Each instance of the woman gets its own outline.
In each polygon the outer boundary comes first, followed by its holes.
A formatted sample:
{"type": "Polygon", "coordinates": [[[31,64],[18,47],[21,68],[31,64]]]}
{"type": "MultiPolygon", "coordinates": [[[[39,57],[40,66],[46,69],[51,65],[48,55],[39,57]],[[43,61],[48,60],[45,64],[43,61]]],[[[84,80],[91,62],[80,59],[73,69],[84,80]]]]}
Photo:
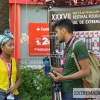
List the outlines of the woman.
{"type": "Polygon", "coordinates": [[[11,99],[15,100],[19,100],[19,93],[17,89],[21,83],[21,78],[18,62],[15,60],[16,59],[11,57],[14,51],[14,43],[13,39],[14,37],[12,33],[7,29],[8,30],[5,30],[3,35],[0,35],[0,90],[6,91],[6,94],[8,94],[6,98],[6,99],[3,100],[11,99]]]}

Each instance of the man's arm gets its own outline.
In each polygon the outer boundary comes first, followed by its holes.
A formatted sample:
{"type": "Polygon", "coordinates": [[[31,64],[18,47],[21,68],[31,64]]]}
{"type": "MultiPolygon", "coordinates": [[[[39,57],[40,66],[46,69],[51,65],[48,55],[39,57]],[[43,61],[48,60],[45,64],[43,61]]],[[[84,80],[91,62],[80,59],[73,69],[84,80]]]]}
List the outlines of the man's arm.
{"type": "MultiPolygon", "coordinates": [[[[51,64],[50,67],[51,72],[55,71],[59,73],[60,73],[62,68],[60,67],[53,67],[51,64]]],[[[42,68],[41,66],[40,71],[40,73],[43,68],[44,70],[45,65],[42,64],[42,68]]]]}
{"type": "Polygon", "coordinates": [[[65,80],[72,80],[82,78],[89,76],[90,72],[89,59],[88,58],[86,59],[81,60],[80,59],[79,64],[81,68],[81,70],[71,75],[65,77],[65,80]]]}
{"type": "Polygon", "coordinates": [[[72,75],[64,76],[59,73],[55,71],[53,73],[50,73],[51,77],[56,81],[59,82],[59,81],[64,81],[64,80],[75,80],[75,79],[80,79],[80,78],[83,78],[89,76],[90,73],[89,59],[87,58],[87,59],[84,59],[79,61],[79,64],[81,68],[81,70],[75,73],[70,75],[72,75]],[[57,76],[56,78],[54,74],[56,74],[57,76]],[[55,73],[53,74],[53,73],[55,73]]]}
{"type": "Polygon", "coordinates": [[[59,73],[60,73],[62,68],[58,67],[59,68],[51,66],[51,72],[55,71],[59,73]]]}

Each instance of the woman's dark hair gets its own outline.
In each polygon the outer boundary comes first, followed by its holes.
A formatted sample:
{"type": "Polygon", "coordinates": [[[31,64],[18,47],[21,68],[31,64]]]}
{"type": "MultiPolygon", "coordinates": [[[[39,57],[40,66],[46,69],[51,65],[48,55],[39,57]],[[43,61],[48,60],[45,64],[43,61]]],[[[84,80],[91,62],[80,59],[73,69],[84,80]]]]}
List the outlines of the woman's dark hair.
{"type": "Polygon", "coordinates": [[[60,28],[65,28],[69,33],[73,33],[73,22],[72,24],[71,20],[67,19],[61,19],[57,21],[56,21],[53,26],[53,30],[58,26],[60,28]]]}
{"type": "Polygon", "coordinates": [[[2,52],[2,50],[0,46],[0,55],[2,52]]]}
{"type": "MultiPolygon", "coordinates": [[[[2,54],[2,50],[0,45],[0,54],[2,54]]],[[[4,46],[6,44],[4,43],[2,46],[4,46]]]]}

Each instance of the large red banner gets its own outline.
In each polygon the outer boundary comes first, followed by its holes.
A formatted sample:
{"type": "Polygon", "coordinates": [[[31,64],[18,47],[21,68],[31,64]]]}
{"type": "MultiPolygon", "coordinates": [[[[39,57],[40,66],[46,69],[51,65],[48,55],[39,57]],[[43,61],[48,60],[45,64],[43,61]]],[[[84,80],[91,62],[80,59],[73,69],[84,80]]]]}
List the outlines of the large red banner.
{"type": "Polygon", "coordinates": [[[42,0],[9,0],[9,3],[13,3],[16,4],[14,3],[21,4],[44,4],[45,2],[45,0],[40,1],[42,0]]]}
{"type": "Polygon", "coordinates": [[[50,54],[50,43],[49,28],[49,24],[45,23],[29,23],[29,55],[32,56],[49,56],[50,54]]]}

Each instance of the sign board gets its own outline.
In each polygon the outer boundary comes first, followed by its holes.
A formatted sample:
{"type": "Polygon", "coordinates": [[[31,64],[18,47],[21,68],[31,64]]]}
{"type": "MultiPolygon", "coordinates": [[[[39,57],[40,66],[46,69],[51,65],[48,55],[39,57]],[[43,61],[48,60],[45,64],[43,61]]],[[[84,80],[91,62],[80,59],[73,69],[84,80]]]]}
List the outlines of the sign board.
{"type": "Polygon", "coordinates": [[[29,55],[32,56],[49,56],[50,54],[50,43],[49,28],[49,24],[45,23],[29,23],[29,55]]]}
{"type": "Polygon", "coordinates": [[[16,4],[14,3],[19,4],[44,4],[46,2],[44,1],[46,0],[42,1],[41,0],[37,2],[37,0],[9,0],[9,3],[13,3],[16,4]]]}
{"type": "MultiPolygon", "coordinates": [[[[67,18],[71,20],[73,22],[74,26],[74,30],[73,34],[78,38],[84,42],[88,50],[89,51],[93,52],[98,58],[100,61],[100,6],[89,6],[85,7],[75,7],[67,8],[67,11],[66,8],[58,8],[56,9],[58,10],[54,9],[50,12],[51,18],[50,16],[51,20],[50,18],[51,29],[52,28],[52,24],[56,21],[63,18],[67,18]]],[[[52,49],[51,51],[53,52],[52,49]]]]}

